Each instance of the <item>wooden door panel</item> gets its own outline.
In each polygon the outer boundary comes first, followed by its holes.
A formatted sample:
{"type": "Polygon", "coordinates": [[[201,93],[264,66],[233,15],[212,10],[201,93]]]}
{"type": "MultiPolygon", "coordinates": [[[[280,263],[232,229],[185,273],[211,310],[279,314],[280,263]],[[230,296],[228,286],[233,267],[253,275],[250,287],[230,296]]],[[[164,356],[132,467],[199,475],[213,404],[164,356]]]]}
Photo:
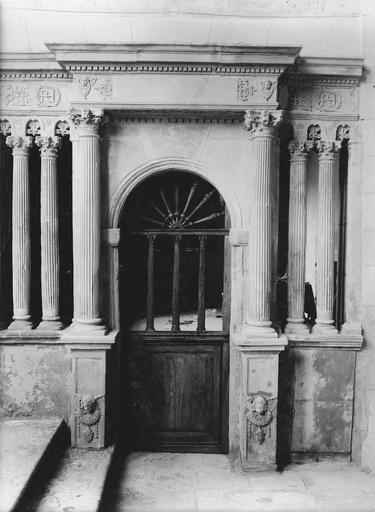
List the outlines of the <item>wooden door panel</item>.
{"type": "Polygon", "coordinates": [[[160,340],[156,343],[142,341],[142,354],[137,363],[143,367],[138,369],[137,374],[139,381],[134,388],[141,394],[141,399],[132,401],[140,404],[140,422],[140,436],[146,448],[192,451],[219,451],[221,425],[220,404],[221,382],[221,370],[223,341],[209,342],[186,340],[180,341],[160,340]]]}

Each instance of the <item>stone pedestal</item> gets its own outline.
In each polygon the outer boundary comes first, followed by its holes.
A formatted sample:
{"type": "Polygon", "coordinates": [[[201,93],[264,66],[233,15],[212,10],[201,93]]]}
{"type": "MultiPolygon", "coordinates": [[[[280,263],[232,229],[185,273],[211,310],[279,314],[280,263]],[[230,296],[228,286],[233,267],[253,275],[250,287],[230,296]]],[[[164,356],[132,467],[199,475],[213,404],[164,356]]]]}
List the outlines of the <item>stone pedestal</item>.
{"type": "Polygon", "coordinates": [[[77,340],[71,347],[72,361],[71,406],[71,439],[72,447],[101,449],[107,444],[107,429],[106,404],[108,360],[108,352],[114,342],[117,332],[102,338],[101,343],[81,343],[77,340]]]}
{"type": "Polygon", "coordinates": [[[318,225],[317,230],[317,271],[316,298],[317,316],[316,323],[313,329],[314,333],[331,331],[329,332],[336,333],[337,331],[334,325],[333,311],[334,303],[334,236],[335,220],[334,197],[334,163],[338,150],[341,145],[339,141],[320,141],[315,144],[319,157],[318,225]]]}
{"type": "Polygon", "coordinates": [[[289,209],[289,237],[288,260],[288,315],[287,324],[285,330],[286,333],[302,333],[307,331],[309,327],[305,324],[304,315],[305,277],[306,228],[306,169],[307,153],[312,146],[312,143],[294,141],[289,144],[290,158],[290,186],[289,209]]]}
{"type": "Polygon", "coordinates": [[[61,144],[60,137],[36,137],[36,144],[40,147],[41,159],[41,274],[42,308],[42,322],[37,328],[51,330],[60,329],[62,325],[60,321],[59,312],[59,243],[58,216],[57,173],[57,167],[56,163],[58,150],[61,144]]]}
{"type": "Polygon", "coordinates": [[[272,328],[270,319],[272,284],[272,169],[275,164],[274,157],[275,148],[274,129],[280,121],[282,116],[282,111],[247,111],[245,117],[245,127],[250,131],[251,159],[249,170],[252,174],[251,178],[249,204],[250,208],[249,228],[248,263],[249,274],[248,285],[248,308],[245,314],[244,336],[277,336],[272,328]]]}
{"type": "Polygon", "coordinates": [[[276,469],[277,415],[278,385],[279,352],[285,349],[287,342],[285,337],[266,340],[262,338],[258,340],[235,339],[235,345],[240,353],[241,389],[240,418],[240,444],[241,466],[244,471],[256,470],[260,471],[276,469]]]}
{"type": "MultiPolygon", "coordinates": [[[[74,275],[74,315],[73,328],[77,331],[81,331],[86,335],[87,333],[103,335],[104,329],[100,315],[100,232],[100,166],[99,143],[99,125],[101,120],[102,112],[95,113],[88,110],[82,110],[80,114],[72,113],[71,117],[73,124],[78,128],[79,150],[78,162],[73,162],[73,222],[74,226],[73,243],[74,275]]],[[[73,159],[77,158],[77,152],[74,146],[76,141],[73,141],[73,159]]]]}
{"type": "Polygon", "coordinates": [[[13,280],[13,321],[8,329],[18,330],[31,329],[32,325],[30,311],[30,283],[31,269],[30,236],[30,210],[29,177],[28,161],[29,157],[29,149],[32,144],[32,137],[24,137],[8,136],[6,142],[13,150],[13,184],[12,207],[12,258],[13,280]]]}

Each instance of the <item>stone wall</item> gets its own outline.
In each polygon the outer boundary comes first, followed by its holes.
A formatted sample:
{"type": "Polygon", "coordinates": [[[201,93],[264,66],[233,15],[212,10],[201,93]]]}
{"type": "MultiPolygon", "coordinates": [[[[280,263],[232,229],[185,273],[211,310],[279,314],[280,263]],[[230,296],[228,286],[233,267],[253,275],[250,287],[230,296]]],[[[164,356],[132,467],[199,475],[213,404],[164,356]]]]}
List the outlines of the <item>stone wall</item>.
{"type": "Polygon", "coordinates": [[[0,394],[0,409],[2,416],[11,419],[38,417],[63,417],[68,420],[70,412],[70,373],[71,359],[69,351],[64,345],[39,345],[33,344],[25,345],[16,345],[10,344],[0,346],[0,365],[1,371],[0,394]]]}
{"type": "Polygon", "coordinates": [[[361,109],[360,113],[362,141],[362,169],[357,169],[362,175],[362,208],[363,212],[362,225],[362,323],[364,335],[364,349],[358,356],[356,372],[355,403],[355,417],[353,435],[353,460],[360,461],[366,467],[375,470],[375,362],[375,224],[374,220],[375,188],[375,150],[373,141],[375,136],[375,98],[374,94],[375,78],[375,6],[368,1],[363,19],[363,55],[365,59],[365,73],[361,88],[361,109]]]}

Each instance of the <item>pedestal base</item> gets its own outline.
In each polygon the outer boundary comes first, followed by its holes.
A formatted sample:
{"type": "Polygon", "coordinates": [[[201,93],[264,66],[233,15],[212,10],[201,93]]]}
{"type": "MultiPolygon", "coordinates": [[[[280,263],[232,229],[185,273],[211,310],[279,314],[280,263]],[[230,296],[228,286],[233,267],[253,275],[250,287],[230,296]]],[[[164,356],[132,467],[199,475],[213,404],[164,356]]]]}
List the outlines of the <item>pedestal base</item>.
{"type": "Polygon", "coordinates": [[[276,469],[277,412],[279,353],[285,348],[287,341],[285,336],[278,336],[250,338],[244,338],[240,336],[233,341],[240,353],[241,388],[240,407],[240,444],[241,464],[243,471],[267,471],[276,469]]]}
{"type": "Polygon", "coordinates": [[[304,320],[298,321],[294,321],[290,319],[287,319],[287,323],[285,327],[285,334],[308,334],[310,331],[310,326],[303,321],[304,320]]]}
{"type": "Polygon", "coordinates": [[[8,326],[8,330],[15,331],[28,331],[32,329],[32,324],[31,320],[19,320],[17,319],[12,321],[10,325],[8,326]]]}
{"type": "Polygon", "coordinates": [[[63,323],[58,320],[44,320],[37,326],[37,330],[50,331],[52,332],[60,330],[63,328],[63,323]]]}

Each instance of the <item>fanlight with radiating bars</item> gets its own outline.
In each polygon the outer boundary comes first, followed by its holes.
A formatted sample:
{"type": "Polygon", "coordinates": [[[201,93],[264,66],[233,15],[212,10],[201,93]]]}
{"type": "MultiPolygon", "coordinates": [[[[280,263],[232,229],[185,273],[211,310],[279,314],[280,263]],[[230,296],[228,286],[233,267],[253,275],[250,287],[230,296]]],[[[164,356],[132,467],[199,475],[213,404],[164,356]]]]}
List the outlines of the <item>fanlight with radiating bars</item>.
{"type": "MultiPolygon", "coordinates": [[[[139,189],[139,193],[129,207],[128,223],[132,228],[181,230],[188,229],[207,229],[219,227],[216,219],[224,218],[225,208],[223,199],[215,189],[199,178],[181,179],[171,179],[167,175],[165,180],[155,181],[148,186],[139,189]]],[[[221,227],[224,222],[219,222],[221,227]]]]}

